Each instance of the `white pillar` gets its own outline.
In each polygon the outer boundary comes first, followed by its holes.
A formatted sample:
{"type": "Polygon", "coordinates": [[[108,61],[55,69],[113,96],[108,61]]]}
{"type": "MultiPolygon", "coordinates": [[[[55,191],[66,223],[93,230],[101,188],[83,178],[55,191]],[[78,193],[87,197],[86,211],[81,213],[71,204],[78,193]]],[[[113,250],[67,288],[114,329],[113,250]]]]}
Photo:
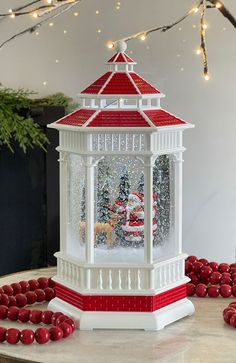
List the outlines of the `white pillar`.
{"type": "Polygon", "coordinates": [[[175,169],[175,186],[174,190],[175,198],[175,208],[174,217],[175,229],[174,227],[175,233],[175,252],[178,253],[182,253],[182,165],[183,161],[182,156],[182,152],[179,153],[174,156],[175,169]]]}
{"type": "Polygon", "coordinates": [[[150,156],[143,159],[145,160],[144,167],[144,211],[144,257],[146,263],[151,264],[153,263],[153,215],[152,217],[153,211],[153,158],[154,157],[150,156]]]}
{"type": "Polygon", "coordinates": [[[93,161],[91,156],[88,156],[84,157],[85,162],[86,176],[86,263],[94,263],[94,167],[92,163],[93,161]]]}
{"type": "Polygon", "coordinates": [[[69,179],[68,172],[68,154],[65,152],[60,152],[59,162],[60,162],[60,196],[60,250],[63,254],[67,252],[67,240],[68,232],[67,234],[68,228],[69,216],[68,195],[68,183],[69,179]]]}

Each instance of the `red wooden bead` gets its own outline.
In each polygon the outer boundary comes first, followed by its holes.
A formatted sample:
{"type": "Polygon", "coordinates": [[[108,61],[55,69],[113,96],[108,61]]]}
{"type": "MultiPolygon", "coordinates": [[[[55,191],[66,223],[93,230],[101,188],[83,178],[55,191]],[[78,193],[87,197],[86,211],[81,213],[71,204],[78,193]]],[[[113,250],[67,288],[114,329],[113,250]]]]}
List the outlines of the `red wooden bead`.
{"type": "Polygon", "coordinates": [[[188,256],[187,261],[192,262],[190,263],[195,263],[193,262],[197,261],[197,257],[195,256],[188,256]]]}
{"type": "Polygon", "coordinates": [[[47,328],[41,328],[43,327],[36,329],[35,334],[35,340],[40,344],[44,344],[48,342],[50,338],[49,331],[47,328]]]}
{"type": "Polygon", "coordinates": [[[48,282],[48,286],[51,288],[54,288],[56,284],[55,283],[52,279],[53,278],[49,278],[48,282]]]}
{"type": "Polygon", "coordinates": [[[205,297],[207,293],[207,289],[205,284],[200,283],[200,285],[199,283],[196,287],[196,295],[199,297],[205,297]]]}
{"type": "Polygon", "coordinates": [[[49,287],[47,287],[47,289],[46,287],[44,291],[45,293],[45,297],[46,301],[50,301],[51,300],[55,297],[55,293],[54,289],[53,289],[49,287]]]}
{"type": "Polygon", "coordinates": [[[8,308],[7,306],[1,305],[0,308],[0,319],[3,320],[7,318],[8,308]]]}
{"type": "Polygon", "coordinates": [[[6,336],[6,341],[10,344],[17,344],[19,342],[20,336],[20,331],[19,329],[11,328],[9,329],[7,329],[6,336]]]}
{"type": "Polygon", "coordinates": [[[49,329],[50,340],[55,341],[61,340],[59,339],[63,338],[63,334],[64,336],[63,330],[59,327],[54,326],[49,329]]]}
{"type": "Polygon", "coordinates": [[[19,283],[21,286],[22,291],[20,292],[24,293],[30,290],[30,286],[28,282],[29,281],[20,281],[19,283]]]}
{"type": "Polygon", "coordinates": [[[236,313],[234,313],[231,317],[229,322],[232,327],[236,327],[236,313]]]}
{"type": "Polygon", "coordinates": [[[188,296],[193,296],[195,293],[195,285],[192,283],[188,283],[186,286],[187,297],[188,296]]]}
{"type": "Polygon", "coordinates": [[[20,336],[20,340],[22,344],[27,345],[32,344],[34,340],[34,331],[30,329],[25,329],[21,331],[20,336]]]}
{"type": "Polygon", "coordinates": [[[11,307],[12,306],[16,306],[17,304],[15,296],[9,296],[9,302],[8,306],[11,307]]]}
{"type": "Polygon", "coordinates": [[[3,286],[2,287],[2,288],[5,294],[9,295],[7,296],[11,296],[15,293],[14,292],[13,288],[9,285],[5,285],[3,286]]]}
{"type": "Polygon", "coordinates": [[[2,288],[0,286],[0,294],[4,293],[2,288]]]}
{"type": "Polygon", "coordinates": [[[232,280],[236,279],[236,273],[232,273],[231,276],[232,280]]]}
{"type": "Polygon", "coordinates": [[[210,278],[208,277],[204,277],[206,278],[201,278],[201,283],[206,284],[204,285],[208,285],[210,281],[210,278]]]}
{"type": "Polygon", "coordinates": [[[192,270],[192,263],[189,261],[185,261],[185,274],[187,274],[191,272],[192,270]]]}
{"type": "Polygon", "coordinates": [[[36,289],[35,292],[37,296],[37,302],[41,302],[45,301],[45,296],[46,298],[45,292],[41,289],[36,289]]]}
{"type": "Polygon", "coordinates": [[[217,262],[212,261],[212,262],[209,263],[209,265],[212,269],[214,271],[218,271],[218,266],[219,266],[217,262]]]}
{"type": "Polygon", "coordinates": [[[212,273],[210,277],[210,283],[213,284],[218,284],[220,281],[222,277],[222,274],[219,272],[216,271],[212,272],[212,273]]]}
{"type": "Polygon", "coordinates": [[[236,285],[235,283],[232,287],[232,294],[235,298],[236,296],[236,285]]]}
{"type": "Polygon", "coordinates": [[[209,278],[213,271],[212,270],[210,267],[211,266],[203,266],[201,269],[200,273],[200,277],[204,279],[209,278]]]}
{"type": "Polygon", "coordinates": [[[4,293],[0,295],[0,304],[3,305],[8,306],[9,304],[9,299],[8,295],[7,295],[4,293]]]}
{"type": "Polygon", "coordinates": [[[15,294],[16,302],[18,307],[24,307],[27,303],[27,296],[26,298],[25,294],[21,293],[16,295],[15,294]]]}
{"type": "Polygon", "coordinates": [[[22,322],[28,322],[29,320],[30,314],[30,310],[28,309],[20,309],[18,316],[18,320],[22,322]]]}
{"type": "Polygon", "coordinates": [[[219,266],[219,272],[223,273],[224,272],[229,272],[230,268],[229,264],[225,263],[221,263],[219,266]]]}
{"type": "Polygon", "coordinates": [[[30,291],[33,291],[37,289],[38,287],[39,289],[39,284],[37,280],[36,279],[32,279],[28,281],[28,282],[30,286],[30,291]]]}
{"type": "Polygon", "coordinates": [[[30,312],[29,319],[32,323],[37,324],[38,324],[42,321],[41,316],[42,318],[42,311],[38,310],[31,310],[30,312]]]}
{"type": "Polygon", "coordinates": [[[230,273],[232,274],[236,273],[236,267],[230,267],[230,273]]]}
{"type": "Polygon", "coordinates": [[[2,327],[0,327],[0,342],[4,342],[6,339],[6,335],[7,329],[2,327]]]}
{"type": "Polygon", "coordinates": [[[222,277],[230,277],[231,279],[231,274],[228,272],[223,272],[222,275],[222,277]]]}
{"type": "Polygon", "coordinates": [[[209,298],[210,297],[218,297],[220,292],[219,289],[220,288],[216,285],[213,285],[209,286],[207,290],[209,298]]]}
{"type": "Polygon", "coordinates": [[[195,273],[201,272],[200,271],[203,266],[203,263],[199,262],[201,261],[197,261],[193,263],[192,266],[192,271],[195,273]]]}
{"type": "Polygon", "coordinates": [[[39,279],[37,280],[39,284],[39,288],[44,290],[44,289],[48,287],[48,278],[44,277],[39,277],[41,278],[37,278],[39,279]]]}
{"type": "Polygon", "coordinates": [[[66,323],[67,322],[62,322],[59,326],[63,331],[63,338],[65,338],[72,334],[73,330],[70,324],[66,323]]]}
{"type": "Polygon", "coordinates": [[[189,276],[191,278],[191,282],[195,285],[198,285],[196,284],[200,283],[200,279],[198,277],[195,273],[191,272],[189,276]]]}
{"type": "Polygon", "coordinates": [[[30,305],[34,304],[37,300],[37,296],[35,292],[36,291],[27,291],[25,295],[27,299],[27,304],[31,304],[30,305]]]}
{"type": "Polygon", "coordinates": [[[57,326],[58,326],[64,321],[68,319],[69,319],[69,317],[65,315],[60,315],[55,321],[54,325],[57,326]]]}
{"type": "Polygon", "coordinates": [[[228,307],[223,310],[223,316],[229,311],[234,311],[236,314],[236,310],[235,307],[228,306],[228,307]]]}
{"type": "Polygon", "coordinates": [[[72,328],[73,332],[76,328],[76,324],[74,320],[70,318],[66,320],[63,322],[70,324],[72,328]]]}
{"type": "Polygon", "coordinates": [[[235,310],[233,309],[231,310],[229,310],[225,313],[224,313],[223,317],[225,322],[228,324],[229,324],[231,316],[234,314],[235,314],[235,310]]]}
{"type": "Polygon", "coordinates": [[[52,325],[55,325],[56,319],[61,315],[65,315],[63,313],[59,312],[55,312],[54,314],[53,312],[52,319],[52,325]]]}
{"type": "Polygon", "coordinates": [[[228,284],[224,284],[220,286],[220,293],[222,297],[226,298],[230,296],[231,296],[232,291],[231,286],[227,285],[228,284]]]}
{"type": "Polygon", "coordinates": [[[232,263],[231,265],[230,263],[230,268],[236,268],[236,263],[232,263]]]}
{"type": "MultiPolygon", "coordinates": [[[[236,310],[236,302],[231,302],[233,303],[230,303],[228,307],[230,308],[234,308],[236,310]]],[[[235,311],[235,312],[236,312],[236,311],[235,311]]]]}
{"type": "Polygon", "coordinates": [[[207,259],[203,258],[202,258],[198,260],[200,261],[199,262],[203,263],[204,266],[207,266],[209,263],[207,259]]]}
{"type": "Polygon", "coordinates": [[[43,311],[42,314],[42,322],[45,324],[50,324],[52,323],[52,319],[53,313],[52,311],[45,310],[47,311],[43,311]]]}
{"type": "Polygon", "coordinates": [[[20,284],[18,283],[12,283],[11,286],[13,288],[14,294],[17,294],[22,292],[22,289],[20,284]]]}
{"type": "Polygon", "coordinates": [[[14,321],[18,320],[19,309],[17,307],[13,306],[8,308],[7,317],[9,320],[14,321]]]}
{"type": "Polygon", "coordinates": [[[220,284],[228,284],[228,285],[232,284],[232,279],[228,276],[223,276],[220,282],[220,284]]]}

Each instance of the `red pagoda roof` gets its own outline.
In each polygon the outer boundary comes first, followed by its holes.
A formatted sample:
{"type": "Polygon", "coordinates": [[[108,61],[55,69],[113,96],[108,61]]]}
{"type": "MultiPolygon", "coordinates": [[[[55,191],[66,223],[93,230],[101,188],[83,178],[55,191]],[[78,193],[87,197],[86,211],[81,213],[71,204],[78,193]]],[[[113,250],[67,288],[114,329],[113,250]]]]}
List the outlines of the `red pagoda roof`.
{"type": "Polygon", "coordinates": [[[177,126],[186,125],[187,123],[181,119],[162,109],[144,110],[109,110],[83,109],[79,109],[56,122],[56,124],[65,125],[75,126],[80,127],[125,127],[154,127],[173,126],[177,126]]]}
{"type": "Polygon", "coordinates": [[[135,63],[135,61],[129,57],[126,53],[122,53],[121,52],[117,53],[111,58],[106,62],[108,63],[135,63]]]}
{"type": "Polygon", "coordinates": [[[106,73],[84,90],[80,93],[85,94],[120,94],[124,95],[133,94],[160,94],[159,90],[150,84],[137,74],[134,72],[110,72],[112,71],[106,73]]]}

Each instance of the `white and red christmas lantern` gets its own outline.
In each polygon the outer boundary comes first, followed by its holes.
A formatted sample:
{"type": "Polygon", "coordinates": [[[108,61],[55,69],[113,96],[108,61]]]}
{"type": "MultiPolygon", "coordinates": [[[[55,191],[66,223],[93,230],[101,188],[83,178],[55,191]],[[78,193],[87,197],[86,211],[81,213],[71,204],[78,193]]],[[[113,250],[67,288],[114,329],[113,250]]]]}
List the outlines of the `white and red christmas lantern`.
{"type": "Polygon", "coordinates": [[[55,254],[57,261],[57,274],[53,279],[56,284],[56,298],[50,302],[50,309],[62,311],[80,321],[80,329],[134,329],[159,330],[168,324],[193,313],[195,308],[186,297],[186,283],[190,280],[185,276],[184,265],[186,254],[182,253],[182,154],[185,149],[182,142],[182,135],[184,130],[193,126],[160,107],[160,99],[165,96],[155,87],[151,85],[133,70],[135,63],[125,52],[127,43],[119,42],[115,45],[117,52],[107,63],[109,70],[80,94],[82,107],[49,126],[59,130],[60,176],[60,251],[55,254]]]}

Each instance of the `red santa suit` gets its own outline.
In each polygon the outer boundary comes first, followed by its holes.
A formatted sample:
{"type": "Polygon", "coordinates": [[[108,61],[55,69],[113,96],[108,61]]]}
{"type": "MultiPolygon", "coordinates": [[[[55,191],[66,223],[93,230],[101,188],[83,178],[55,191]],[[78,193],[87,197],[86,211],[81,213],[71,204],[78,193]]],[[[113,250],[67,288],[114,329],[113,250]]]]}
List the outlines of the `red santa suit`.
{"type": "Polygon", "coordinates": [[[128,203],[125,210],[124,214],[125,216],[124,220],[124,224],[122,226],[125,236],[125,240],[130,242],[135,241],[142,241],[143,236],[144,232],[144,218],[143,199],[140,193],[139,193],[134,192],[129,195],[128,199],[128,203]]]}

